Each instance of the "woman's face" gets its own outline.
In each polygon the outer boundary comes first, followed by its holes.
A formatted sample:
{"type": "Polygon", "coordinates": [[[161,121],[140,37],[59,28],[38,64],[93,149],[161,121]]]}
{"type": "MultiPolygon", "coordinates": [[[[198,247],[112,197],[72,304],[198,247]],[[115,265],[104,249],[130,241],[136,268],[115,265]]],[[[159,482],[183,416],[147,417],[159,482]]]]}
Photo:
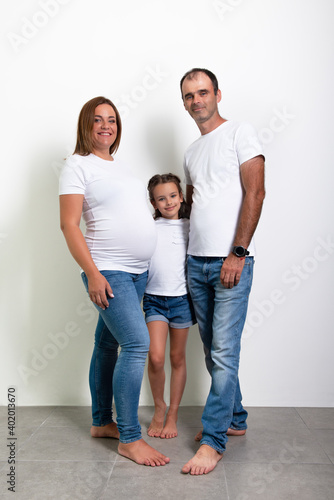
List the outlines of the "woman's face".
{"type": "Polygon", "coordinates": [[[98,152],[104,152],[109,151],[110,146],[114,143],[117,137],[117,125],[116,114],[113,108],[108,104],[101,104],[95,108],[95,112],[94,123],[92,131],[92,137],[94,150],[98,152]]]}

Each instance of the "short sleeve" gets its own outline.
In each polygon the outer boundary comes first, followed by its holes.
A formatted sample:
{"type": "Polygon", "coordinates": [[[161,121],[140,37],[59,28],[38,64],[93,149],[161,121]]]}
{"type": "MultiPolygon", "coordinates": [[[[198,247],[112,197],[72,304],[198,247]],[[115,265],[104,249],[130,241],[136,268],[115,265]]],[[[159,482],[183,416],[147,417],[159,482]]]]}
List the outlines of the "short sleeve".
{"type": "Polygon", "coordinates": [[[255,157],[260,155],[264,156],[263,148],[256,131],[254,127],[250,123],[244,122],[241,123],[236,132],[235,139],[235,147],[240,165],[249,160],[255,157]]]}
{"type": "Polygon", "coordinates": [[[59,195],[68,194],[84,194],[86,187],[86,181],[83,169],[80,161],[77,155],[73,155],[68,158],[65,163],[59,179],[59,195]]]}
{"type": "Polygon", "coordinates": [[[187,166],[186,155],[184,157],[183,167],[184,171],[185,178],[184,176],[184,181],[186,185],[192,185],[192,181],[190,177],[189,171],[187,166]]]}

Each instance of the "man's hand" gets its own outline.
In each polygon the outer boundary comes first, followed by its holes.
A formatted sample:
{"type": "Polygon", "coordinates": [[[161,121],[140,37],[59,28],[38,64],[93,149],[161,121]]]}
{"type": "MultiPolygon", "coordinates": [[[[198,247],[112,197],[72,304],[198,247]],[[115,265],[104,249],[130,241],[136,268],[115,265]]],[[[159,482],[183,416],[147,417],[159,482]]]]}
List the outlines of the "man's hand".
{"type": "Polygon", "coordinates": [[[224,260],[221,270],[220,276],[220,280],[222,284],[225,288],[232,288],[238,284],[240,280],[243,268],[245,263],[245,259],[237,257],[232,253],[224,260]]]}

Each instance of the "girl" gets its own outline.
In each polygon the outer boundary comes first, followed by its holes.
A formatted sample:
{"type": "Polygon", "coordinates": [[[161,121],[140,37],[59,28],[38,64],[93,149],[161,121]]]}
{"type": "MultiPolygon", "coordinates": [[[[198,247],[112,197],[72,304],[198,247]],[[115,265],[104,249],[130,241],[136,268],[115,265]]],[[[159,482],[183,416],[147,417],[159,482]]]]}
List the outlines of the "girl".
{"type": "Polygon", "coordinates": [[[156,222],[158,237],[156,249],[150,261],[148,281],[144,296],[143,307],[150,336],[150,345],[148,361],[148,374],[155,405],[155,412],[147,434],[153,437],[172,438],[177,436],[177,416],[186,381],[186,345],[189,327],[196,323],[195,317],[190,297],[187,289],[185,268],[189,229],[189,209],[184,201],[179,177],[170,173],[162,175],[156,175],[151,178],[148,184],[148,188],[150,200],[155,210],[154,218],[156,222]],[[165,352],[168,330],[170,335],[170,354],[171,370],[170,393],[170,406],[165,419],[166,405],[164,398],[165,373],[164,368],[165,352]]]}

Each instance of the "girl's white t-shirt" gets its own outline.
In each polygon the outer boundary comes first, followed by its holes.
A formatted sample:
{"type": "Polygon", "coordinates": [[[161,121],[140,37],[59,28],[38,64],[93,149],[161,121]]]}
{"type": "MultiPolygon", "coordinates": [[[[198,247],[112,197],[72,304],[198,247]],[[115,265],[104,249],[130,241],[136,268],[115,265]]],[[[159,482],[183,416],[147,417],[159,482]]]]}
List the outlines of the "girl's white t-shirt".
{"type": "Polygon", "coordinates": [[[123,162],[117,159],[110,161],[104,160],[92,154],[88,156],[82,156],[74,154],[67,159],[60,177],[60,195],[69,194],[84,194],[82,216],[86,224],[85,239],[94,262],[99,270],[116,270],[139,274],[147,270],[149,261],[155,249],[157,236],[154,221],[148,205],[146,189],[141,180],[135,177],[123,162]]]}
{"type": "Polygon", "coordinates": [[[152,295],[169,296],[180,296],[188,293],[186,274],[186,259],[189,231],[189,219],[184,219],[170,220],[161,217],[155,221],[158,236],[156,249],[150,261],[147,286],[145,292],[152,295]]]}

